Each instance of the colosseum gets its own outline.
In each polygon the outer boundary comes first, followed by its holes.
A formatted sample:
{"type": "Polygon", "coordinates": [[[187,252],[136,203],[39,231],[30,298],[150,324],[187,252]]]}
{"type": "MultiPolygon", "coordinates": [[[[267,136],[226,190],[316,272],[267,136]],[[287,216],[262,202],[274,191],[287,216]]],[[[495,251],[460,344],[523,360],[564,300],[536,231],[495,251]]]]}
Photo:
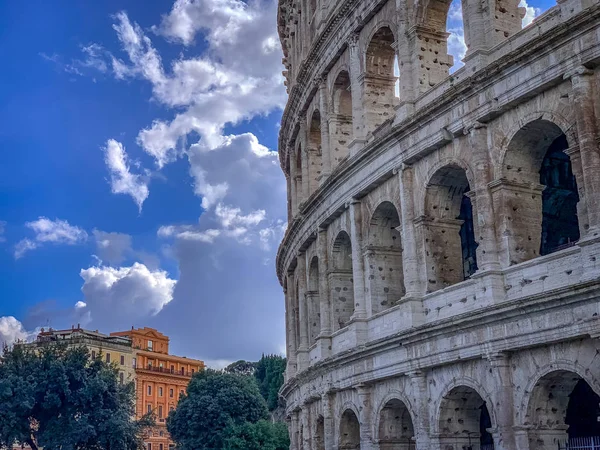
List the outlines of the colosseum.
{"type": "Polygon", "coordinates": [[[448,50],[450,0],[279,0],[278,20],[289,98],[282,120],[279,141],[280,163],[287,179],[289,224],[275,264],[286,300],[287,368],[281,395],[286,403],[292,450],[356,449],[369,450],[523,450],[600,448],[600,5],[599,0],[560,0],[527,27],[521,27],[525,11],[516,0],[462,0],[466,54],[458,71],[448,50]]]}

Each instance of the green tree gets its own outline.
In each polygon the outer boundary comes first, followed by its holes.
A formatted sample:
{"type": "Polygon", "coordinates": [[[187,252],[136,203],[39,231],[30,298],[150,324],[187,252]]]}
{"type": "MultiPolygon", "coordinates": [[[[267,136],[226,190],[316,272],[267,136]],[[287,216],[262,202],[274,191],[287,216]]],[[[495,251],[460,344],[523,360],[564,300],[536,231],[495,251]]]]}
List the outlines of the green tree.
{"type": "Polygon", "coordinates": [[[254,374],[257,380],[260,391],[267,402],[269,410],[272,411],[278,407],[278,393],[284,381],[283,375],[286,367],[286,359],[277,355],[263,355],[260,360],[256,363],[256,370],[254,374]]]}
{"type": "Polygon", "coordinates": [[[266,404],[260,393],[253,377],[227,373],[206,369],[193,377],[188,386],[186,395],[180,400],[176,409],[170,413],[167,419],[167,429],[180,450],[207,450],[222,449],[230,427],[240,426],[247,422],[254,423],[267,418],[268,413],[266,404]]]}
{"type": "Polygon", "coordinates": [[[243,360],[238,361],[233,363],[225,367],[224,371],[228,373],[238,374],[243,375],[254,375],[256,368],[256,363],[243,360]]]}
{"type": "Polygon", "coordinates": [[[274,423],[264,420],[254,423],[247,423],[240,425],[236,425],[229,427],[226,431],[227,436],[224,442],[223,450],[289,450],[290,442],[288,431],[286,425],[281,423],[274,423]]]}
{"type": "Polygon", "coordinates": [[[10,349],[6,346],[0,361],[0,447],[11,447],[15,444],[28,445],[34,450],[43,447],[48,450],[60,449],[65,450],[134,450],[142,448],[142,434],[154,421],[148,416],[139,421],[134,420],[135,395],[133,383],[121,385],[118,380],[118,371],[98,358],[91,360],[85,347],[69,348],[58,345],[46,345],[36,350],[22,345],[17,345],[10,349]]]}

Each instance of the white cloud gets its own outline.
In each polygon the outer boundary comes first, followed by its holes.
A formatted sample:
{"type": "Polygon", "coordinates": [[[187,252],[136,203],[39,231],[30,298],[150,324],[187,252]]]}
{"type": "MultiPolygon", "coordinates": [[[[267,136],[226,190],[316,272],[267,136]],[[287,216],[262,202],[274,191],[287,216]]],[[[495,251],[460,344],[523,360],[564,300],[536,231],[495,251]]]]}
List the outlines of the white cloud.
{"type": "Polygon", "coordinates": [[[0,221],[0,243],[7,241],[4,235],[5,233],[5,229],[7,222],[5,221],[0,221]]]}
{"type": "Polygon", "coordinates": [[[531,24],[535,18],[539,16],[543,11],[543,9],[536,7],[529,6],[526,0],[521,0],[518,6],[525,8],[525,15],[522,20],[522,26],[523,28],[531,24]]]}
{"type": "Polygon", "coordinates": [[[123,145],[119,142],[113,139],[109,139],[104,147],[105,157],[105,161],[110,173],[110,179],[111,189],[113,193],[130,195],[138,207],[140,211],[144,202],[149,196],[148,182],[140,175],[131,172],[127,154],[123,145]]]}
{"type": "Polygon", "coordinates": [[[67,221],[58,219],[52,220],[45,217],[39,217],[37,221],[28,222],[24,225],[35,232],[35,236],[34,240],[27,238],[23,239],[16,244],[14,254],[15,260],[23,257],[26,252],[37,248],[46,243],[73,245],[86,241],[88,236],[84,229],[70,225],[67,221]]]}
{"type": "Polygon", "coordinates": [[[82,301],[77,301],[74,307],[76,310],[79,309],[85,308],[87,305],[86,303],[82,301]]]}
{"type": "Polygon", "coordinates": [[[19,320],[12,316],[4,316],[0,318],[0,345],[7,344],[5,345],[10,345],[18,341],[31,341],[37,334],[37,329],[31,332],[27,331],[19,320]]]}
{"type": "Polygon", "coordinates": [[[93,233],[96,244],[98,256],[102,262],[104,261],[111,265],[120,264],[124,260],[126,256],[132,253],[132,238],[129,234],[111,232],[111,233],[94,229],[93,233]]]}
{"type": "Polygon", "coordinates": [[[170,278],[168,272],[161,270],[151,270],[143,264],[135,263],[129,267],[93,266],[79,272],[84,281],[82,288],[86,306],[77,309],[89,311],[95,325],[108,325],[112,329],[117,325],[110,325],[110,320],[132,320],[149,317],[158,314],[173,298],[173,292],[177,281],[170,278]],[[115,317],[117,310],[119,318],[115,317]]]}

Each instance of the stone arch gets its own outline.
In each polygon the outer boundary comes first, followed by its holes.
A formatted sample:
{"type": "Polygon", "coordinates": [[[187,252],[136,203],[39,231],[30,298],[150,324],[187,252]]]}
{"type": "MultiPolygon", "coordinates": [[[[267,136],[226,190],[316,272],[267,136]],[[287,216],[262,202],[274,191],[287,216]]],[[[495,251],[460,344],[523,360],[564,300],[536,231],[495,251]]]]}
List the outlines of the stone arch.
{"type": "Polygon", "coordinates": [[[343,411],[340,420],[339,432],[338,449],[341,450],[349,450],[360,449],[360,424],[358,419],[358,415],[354,409],[348,408],[343,411]]]}
{"type": "Polygon", "coordinates": [[[383,25],[376,30],[371,37],[366,48],[365,55],[364,99],[363,101],[367,131],[373,131],[383,123],[394,116],[394,107],[396,103],[395,88],[397,79],[394,72],[394,67],[396,63],[395,36],[390,26],[383,25]]]}
{"type": "Polygon", "coordinates": [[[502,219],[499,233],[505,240],[502,258],[505,265],[515,264],[559,250],[578,241],[581,233],[578,210],[580,209],[576,174],[567,151],[570,146],[568,137],[559,125],[544,118],[537,118],[525,124],[512,135],[504,151],[501,168],[501,178],[496,190],[496,200],[501,206],[502,219]]]}
{"type": "Polygon", "coordinates": [[[426,245],[426,267],[429,293],[444,288],[468,279],[477,269],[476,244],[474,230],[474,211],[468,194],[470,187],[467,171],[460,165],[456,163],[450,163],[436,170],[430,178],[425,191],[424,216],[418,225],[423,229],[426,245]]]}
{"type": "Polygon", "coordinates": [[[332,271],[328,274],[331,293],[330,292],[333,309],[333,327],[335,331],[346,326],[354,312],[354,299],[352,269],[352,244],[349,235],[344,231],[340,231],[334,240],[331,253],[332,271]]]}
{"type": "Polygon", "coordinates": [[[319,282],[319,264],[318,257],[314,256],[310,261],[308,276],[308,286],[307,299],[309,328],[309,341],[311,346],[315,342],[320,330],[320,305],[319,282]]]}
{"type": "Polygon", "coordinates": [[[440,448],[448,449],[477,448],[481,445],[490,445],[494,443],[488,429],[492,428],[496,422],[492,412],[489,408],[493,405],[489,396],[477,383],[467,380],[457,380],[447,387],[439,403],[436,427],[439,434],[440,448]]]}
{"type": "Polygon", "coordinates": [[[387,200],[379,204],[372,215],[369,223],[367,245],[365,254],[367,274],[368,291],[370,296],[372,313],[376,314],[395,305],[405,293],[403,273],[401,233],[398,229],[401,223],[399,214],[394,204],[387,200]]]}
{"type": "Polygon", "coordinates": [[[321,127],[321,117],[319,109],[315,109],[312,114],[308,126],[308,144],[307,148],[308,158],[309,194],[317,190],[319,186],[323,170],[322,163],[321,127]]]}
{"type": "Polygon", "coordinates": [[[531,450],[540,450],[544,448],[556,447],[558,442],[563,442],[568,439],[600,436],[600,424],[597,419],[600,415],[600,399],[598,386],[595,381],[584,378],[577,369],[573,370],[566,369],[567,364],[561,365],[553,364],[551,369],[547,369],[543,375],[534,379],[535,383],[528,391],[526,413],[523,424],[530,429],[528,437],[531,450]]]}
{"type": "Polygon", "coordinates": [[[338,164],[349,155],[348,147],[352,139],[353,132],[352,109],[353,109],[352,100],[350,78],[349,73],[347,69],[341,69],[336,77],[331,90],[332,93],[329,120],[330,142],[332,164],[332,168],[338,165],[338,164]]]}
{"type": "Polygon", "coordinates": [[[376,418],[376,435],[377,441],[381,450],[410,450],[414,449],[415,434],[411,410],[409,405],[403,395],[398,392],[387,396],[381,404],[376,418]]]}
{"type": "Polygon", "coordinates": [[[324,436],[325,434],[324,419],[323,415],[319,415],[315,423],[315,431],[313,437],[313,450],[325,450],[324,436]]]}

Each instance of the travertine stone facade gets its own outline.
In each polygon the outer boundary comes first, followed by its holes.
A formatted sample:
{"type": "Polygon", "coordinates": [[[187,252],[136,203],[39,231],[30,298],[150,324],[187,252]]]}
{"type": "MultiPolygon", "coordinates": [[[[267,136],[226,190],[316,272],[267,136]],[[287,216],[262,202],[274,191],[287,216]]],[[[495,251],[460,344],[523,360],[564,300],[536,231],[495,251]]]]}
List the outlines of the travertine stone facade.
{"type": "Polygon", "coordinates": [[[597,0],[562,0],[523,30],[518,0],[462,0],[467,52],[463,67],[450,75],[446,27],[450,0],[280,0],[278,23],[284,54],[289,101],[283,116],[279,143],[281,164],[288,181],[289,226],[277,256],[277,273],[285,293],[288,365],[281,395],[285,397],[293,450],[374,449],[458,450],[463,449],[530,450],[557,449],[566,439],[600,434],[600,347],[600,5],[597,0]]]}

